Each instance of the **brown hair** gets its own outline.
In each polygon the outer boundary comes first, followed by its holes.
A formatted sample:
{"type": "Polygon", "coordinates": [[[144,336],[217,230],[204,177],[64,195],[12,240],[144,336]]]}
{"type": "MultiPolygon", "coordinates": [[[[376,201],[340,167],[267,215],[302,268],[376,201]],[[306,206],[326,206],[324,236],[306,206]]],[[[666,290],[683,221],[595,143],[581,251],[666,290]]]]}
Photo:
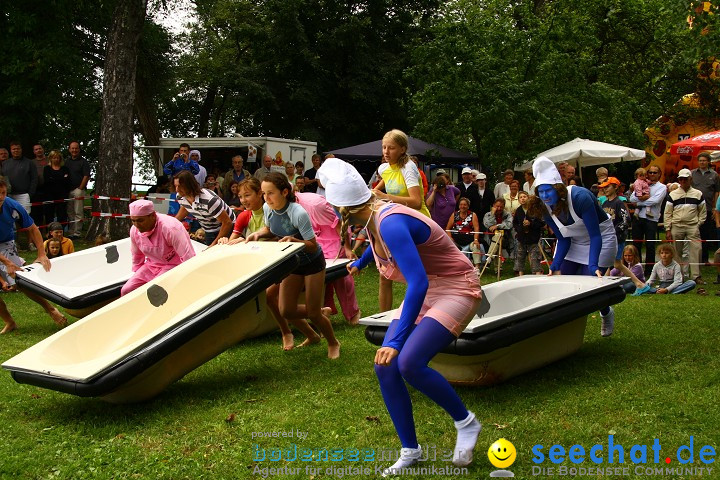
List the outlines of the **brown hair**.
{"type": "Polygon", "coordinates": [[[178,180],[179,185],[183,188],[184,191],[194,196],[200,195],[201,191],[201,187],[190,171],[184,170],[177,174],[174,178],[178,180]]]}
{"type": "Polygon", "coordinates": [[[287,202],[295,202],[296,198],[294,194],[294,190],[287,177],[283,174],[279,172],[269,172],[261,181],[271,183],[281,192],[284,190],[288,190],[288,194],[286,196],[287,202]]]}
{"type": "MultiPolygon", "coordinates": [[[[558,195],[558,201],[552,210],[552,214],[557,215],[569,212],[567,201],[568,192],[566,187],[563,183],[552,184],[558,195]]],[[[538,194],[538,187],[536,185],[534,195],[529,196],[528,203],[528,215],[537,218],[542,218],[547,211],[545,206],[538,194]]]]}
{"type": "Polygon", "coordinates": [[[657,252],[658,256],[661,252],[666,251],[668,251],[672,253],[672,257],[674,261],[677,257],[677,252],[674,246],[670,243],[660,243],[658,247],[657,248],[657,252]]]}
{"type": "Polygon", "coordinates": [[[50,245],[54,243],[58,244],[59,251],[57,255],[54,256],[61,256],[63,255],[61,242],[62,241],[51,238],[46,241],[45,248],[45,252],[48,257],[50,257],[51,253],[50,252],[50,245]]]}
{"type": "Polygon", "coordinates": [[[257,194],[261,194],[261,183],[256,177],[250,177],[245,179],[238,183],[238,193],[242,188],[246,188],[253,191],[257,194]]]}

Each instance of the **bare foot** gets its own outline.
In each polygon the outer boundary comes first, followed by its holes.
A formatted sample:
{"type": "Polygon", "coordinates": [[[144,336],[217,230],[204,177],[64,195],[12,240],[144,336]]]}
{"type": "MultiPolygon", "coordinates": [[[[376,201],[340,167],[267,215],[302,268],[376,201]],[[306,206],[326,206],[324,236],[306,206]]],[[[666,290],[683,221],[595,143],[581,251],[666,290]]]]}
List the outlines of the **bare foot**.
{"type": "Polygon", "coordinates": [[[322,307],[321,309],[321,313],[327,317],[330,317],[332,314],[332,309],[329,307],[322,307]]]}
{"type": "Polygon", "coordinates": [[[333,359],[338,359],[340,356],[340,343],[338,342],[337,344],[333,345],[328,344],[328,358],[333,359]]]}
{"type": "Polygon", "coordinates": [[[317,344],[321,341],[321,337],[320,336],[316,336],[314,337],[310,337],[308,338],[299,345],[298,344],[297,348],[300,348],[315,344],[317,344]]]}
{"type": "Polygon", "coordinates": [[[0,334],[4,334],[8,333],[17,329],[17,326],[13,320],[11,323],[5,323],[5,327],[0,332],[0,334]]]}
{"type": "Polygon", "coordinates": [[[361,312],[359,309],[358,312],[352,317],[348,320],[348,323],[351,325],[358,325],[360,317],[361,317],[361,312]]]}
{"type": "Polygon", "coordinates": [[[289,334],[284,334],[282,335],[283,345],[283,350],[286,351],[292,350],[294,347],[294,337],[292,333],[287,333],[289,334]]]}
{"type": "Polygon", "coordinates": [[[68,322],[66,318],[57,308],[53,308],[48,314],[50,315],[53,322],[61,328],[67,327],[68,323],[68,322]]]}

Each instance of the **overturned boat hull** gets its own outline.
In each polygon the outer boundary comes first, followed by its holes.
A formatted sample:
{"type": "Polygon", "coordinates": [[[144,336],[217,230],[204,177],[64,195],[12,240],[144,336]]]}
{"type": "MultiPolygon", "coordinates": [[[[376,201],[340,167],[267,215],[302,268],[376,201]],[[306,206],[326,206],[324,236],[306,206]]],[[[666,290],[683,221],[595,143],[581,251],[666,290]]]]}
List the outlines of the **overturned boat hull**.
{"type": "MultiPolygon", "coordinates": [[[[626,296],[621,286],[628,279],[615,277],[565,276],[523,276],[494,283],[483,287],[483,299],[476,315],[459,337],[433,358],[430,365],[453,384],[480,385],[493,385],[518,375],[544,366],[573,354],[582,346],[588,314],[622,301],[626,296]]],[[[360,323],[368,326],[365,332],[366,338],[375,345],[382,345],[386,330],[393,318],[394,310],[360,319],[360,323]]]]}

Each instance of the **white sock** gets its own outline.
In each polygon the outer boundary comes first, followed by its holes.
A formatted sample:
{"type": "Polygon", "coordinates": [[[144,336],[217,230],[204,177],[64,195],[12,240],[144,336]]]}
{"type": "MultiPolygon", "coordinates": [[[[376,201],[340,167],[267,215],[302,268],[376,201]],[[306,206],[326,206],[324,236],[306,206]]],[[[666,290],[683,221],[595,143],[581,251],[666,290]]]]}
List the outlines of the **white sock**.
{"type": "Polygon", "coordinates": [[[457,438],[452,463],[457,466],[463,467],[468,465],[472,462],[473,454],[473,450],[476,444],[478,436],[482,428],[480,423],[472,412],[468,412],[468,416],[463,420],[454,422],[457,430],[457,438]]]}
{"type": "Polygon", "coordinates": [[[385,477],[392,475],[397,475],[401,473],[401,469],[410,467],[417,464],[422,455],[422,450],[419,444],[417,448],[402,448],[401,450],[400,457],[392,466],[387,468],[383,471],[382,476],[385,477]]]}

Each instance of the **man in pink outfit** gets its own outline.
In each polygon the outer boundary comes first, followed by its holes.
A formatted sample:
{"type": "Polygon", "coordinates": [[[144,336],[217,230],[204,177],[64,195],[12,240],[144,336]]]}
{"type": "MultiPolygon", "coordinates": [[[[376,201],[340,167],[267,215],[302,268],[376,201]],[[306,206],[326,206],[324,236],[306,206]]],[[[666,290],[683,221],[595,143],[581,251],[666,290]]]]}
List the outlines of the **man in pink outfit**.
{"type": "MultiPolygon", "coordinates": [[[[325,259],[332,260],[336,258],[351,258],[351,248],[349,244],[344,245],[342,249],[339,231],[340,220],[335,213],[331,205],[320,195],[308,192],[295,192],[297,202],[308,212],[317,242],[321,246],[325,259]]],[[[347,275],[326,285],[324,306],[330,308],[333,314],[337,313],[333,297],[334,290],[340,303],[343,314],[348,322],[353,325],[358,324],[360,313],[355,292],[353,276],[347,275]]]]}
{"type": "Polygon", "coordinates": [[[130,204],[130,218],[133,224],[130,230],[132,265],[133,276],[125,284],[121,290],[121,296],[125,295],[190,258],[196,255],[188,234],[181,222],[173,217],[156,213],[152,202],[147,200],[138,200],[130,204]]]}

